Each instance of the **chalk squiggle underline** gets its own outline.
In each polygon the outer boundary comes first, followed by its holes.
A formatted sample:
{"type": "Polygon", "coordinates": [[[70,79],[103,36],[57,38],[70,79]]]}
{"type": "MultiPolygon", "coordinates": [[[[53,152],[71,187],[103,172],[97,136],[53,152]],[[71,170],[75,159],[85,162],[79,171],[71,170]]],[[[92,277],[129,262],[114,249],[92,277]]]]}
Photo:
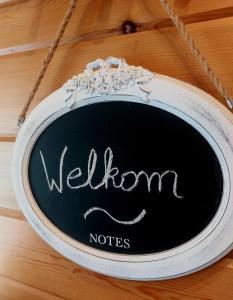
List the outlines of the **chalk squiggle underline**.
{"type": "Polygon", "coordinates": [[[121,221],[115,218],[109,213],[105,210],[101,208],[97,207],[92,207],[86,211],[84,215],[84,219],[86,220],[87,216],[93,212],[96,211],[101,211],[108,215],[111,219],[117,223],[125,225],[132,225],[137,223],[143,219],[143,218],[146,214],[146,210],[144,208],[141,212],[137,217],[132,220],[126,221],[121,221]]]}

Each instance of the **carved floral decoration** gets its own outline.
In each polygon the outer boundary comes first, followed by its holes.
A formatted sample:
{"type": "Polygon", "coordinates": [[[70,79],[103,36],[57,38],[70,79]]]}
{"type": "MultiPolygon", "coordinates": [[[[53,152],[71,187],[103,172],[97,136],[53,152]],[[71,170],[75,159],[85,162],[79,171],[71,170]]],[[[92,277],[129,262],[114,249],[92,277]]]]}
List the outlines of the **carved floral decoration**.
{"type": "MultiPolygon", "coordinates": [[[[110,57],[105,60],[99,59],[87,65],[83,73],[80,74],[67,81],[64,86],[67,93],[71,95],[69,97],[67,100],[73,95],[79,92],[81,93],[93,95],[109,95],[126,89],[133,86],[138,85],[139,87],[148,82],[153,78],[154,74],[147,70],[141,67],[130,66],[126,63],[124,59],[119,59],[110,57]]],[[[72,102],[76,101],[74,98],[72,102]]],[[[143,88],[141,89],[146,92],[143,88]]]]}

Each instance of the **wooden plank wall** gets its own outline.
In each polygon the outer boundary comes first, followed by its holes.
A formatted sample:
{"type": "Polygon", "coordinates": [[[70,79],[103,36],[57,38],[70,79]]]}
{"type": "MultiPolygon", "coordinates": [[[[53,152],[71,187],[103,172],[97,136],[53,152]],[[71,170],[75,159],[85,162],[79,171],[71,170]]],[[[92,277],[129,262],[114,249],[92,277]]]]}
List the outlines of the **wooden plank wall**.
{"type": "MultiPolygon", "coordinates": [[[[127,300],[152,299],[183,299],[187,300],[208,299],[224,300],[233,299],[233,252],[219,262],[205,270],[183,278],[159,282],[133,282],[109,278],[83,269],[64,258],[42,241],[32,229],[23,216],[13,194],[10,178],[11,155],[17,133],[16,118],[31,88],[44,57],[68,4],[68,0],[0,0],[0,89],[1,93],[0,104],[0,300],[23,299],[91,299],[102,300],[123,299],[127,300]]],[[[109,56],[124,57],[130,64],[141,65],[156,72],[168,75],[191,83],[203,89],[222,100],[209,81],[202,72],[174,28],[157,0],[79,0],[78,6],[64,37],[33,103],[32,108],[44,97],[60,86],[73,75],[82,71],[85,65],[92,60],[109,56]],[[133,20],[137,26],[137,33],[124,35],[122,31],[122,23],[126,20],[133,20]]],[[[207,58],[211,66],[233,95],[233,0],[170,0],[170,2],[182,18],[201,51],[207,58]]]]}

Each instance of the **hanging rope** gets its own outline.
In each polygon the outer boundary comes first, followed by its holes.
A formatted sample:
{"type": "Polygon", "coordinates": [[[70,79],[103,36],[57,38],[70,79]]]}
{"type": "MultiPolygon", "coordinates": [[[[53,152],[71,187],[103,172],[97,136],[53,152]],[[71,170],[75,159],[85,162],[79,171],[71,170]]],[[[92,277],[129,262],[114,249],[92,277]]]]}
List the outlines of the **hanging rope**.
{"type": "Polygon", "coordinates": [[[46,56],[44,60],[40,71],[37,77],[30,94],[19,116],[18,117],[18,126],[22,125],[25,119],[25,117],[30,105],[33,100],[36,93],[45,74],[51,60],[52,60],[54,53],[55,53],[60,41],[69,22],[76,7],[78,0],[71,0],[68,8],[59,28],[59,29],[46,56]]]}
{"type": "Polygon", "coordinates": [[[212,82],[220,94],[221,95],[223,96],[228,107],[231,109],[233,108],[233,99],[225,88],[220,80],[210,67],[207,61],[201,54],[194,41],[187,31],[185,26],[183,22],[173,10],[167,0],[160,0],[161,5],[163,6],[169,16],[184,40],[187,44],[192,53],[201,67],[212,82]]]}
{"type": "MultiPolygon", "coordinates": [[[[227,105],[229,109],[233,109],[233,99],[225,88],[220,80],[210,67],[206,59],[202,55],[196,46],[194,41],[187,31],[183,22],[173,10],[167,0],[160,0],[161,5],[163,6],[166,11],[179,32],[187,44],[192,53],[206,74],[212,82],[218,91],[224,98],[227,105]]],[[[70,4],[65,15],[61,24],[54,40],[47,54],[40,71],[34,84],[31,92],[23,108],[21,113],[18,118],[18,126],[22,125],[25,119],[26,114],[33,99],[36,93],[45,74],[49,64],[52,59],[71,17],[76,7],[78,0],[71,0],[70,4]]]]}

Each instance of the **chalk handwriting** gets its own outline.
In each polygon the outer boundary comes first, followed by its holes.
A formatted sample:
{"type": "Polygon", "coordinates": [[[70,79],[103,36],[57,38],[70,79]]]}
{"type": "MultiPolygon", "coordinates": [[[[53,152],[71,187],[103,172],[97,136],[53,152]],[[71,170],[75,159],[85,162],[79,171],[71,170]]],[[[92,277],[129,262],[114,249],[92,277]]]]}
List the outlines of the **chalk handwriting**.
{"type": "MultiPolygon", "coordinates": [[[[151,193],[153,179],[157,177],[157,184],[153,185],[153,186],[157,187],[158,193],[162,192],[164,185],[163,180],[165,176],[172,176],[173,178],[172,190],[174,197],[179,198],[183,198],[183,196],[178,194],[177,190],[178,184],[178,175],[176,171],[172,170],[166,170],[160,173],[158,172],[153,172],[149,175],[143,170],[139,171],[138,173],[131,170],[120,174],[118,167],[113,167],[113,158],[114,158],[112,149],[109,146],[104,153],[104,174],[102,179],[100,183],[96,185],[93,184],[92,180],[94,176],[97,164],[98,158],[97,154],[95,149],[91,149],[88,159],[87,168],[87,177],[85,182],[77,185],[77,180],[81,178],[83,175],[81,168],[77,167],[71,170],[66,177],[66,184],[68,188],[73,189],[80,189],[86,187],[90,187],[93,191],[103,187],[106,189],[110,189],[110,182],[113,189],[120,189],[126,192],[130,192],[134,190],[138,185],[140,181],[140,178],[145,177],[147,185],[146,183],[148,193],[151,193]],[[134,181],[129,185],[126,184],[126,179],[131,177],[134,181]],[[117,184],[117,181],[121,183],[117,184]]],[[[62,193],[64,188],[64,176],[63,172],[66,155],[69,147],[65,146],[60,157],[59,168],[59,180],[57,183],[54,178],[49,177],[47,168],[44,156],[41,150],[40,153],[42,163],[49,189],[52,191],[56,188],[59,193],[62,193]]]]}
{"type": "MultiPolygon", "coordinates": [[[[163,191],[163,178],[168,175],[173,176],[172,190],[174,197],[181,199],[183,196],[179,195],[177,191],[178,179],[178,174],[173,170],[166,170],[162,173],[156,172],[152,172],[149,176],[143,169],[137,173],[131,170],[120,174],[118,167],[112,167],[114,155],[112,150],[109,146],[104,153],[104,174],[100,183],[94,186],[92,181],[97,165],[98,157],[95,149],[91,149],[88,159],[87,168],[87,177],[85,182],[77,185],[77,180],[81,178],[83,175],[81,168],[77,167],[71,170],[66,177],[66,186],[71,189],[79,189],[89,187],[93,190],[101,188],[109,189],[111,187],[115,189],[120,189],[126,192],[132,192],[138,185],[141,177],[146,178],[146,185],[148,193],[151,193],[152,187],[152,182],[155,177],[158,183],[154,185],[157,189],[159,193],[163,191]],[[133,179],[133,183],[127,186],[126,181],[127,177],[133,179]],[[116,181],[119,181],[118,185],[116,181]]],[[[56,189],[59,193],[63,193],[64,185],[64,177],[63,170],[66,154],[68,150],[68,146],[65,146],[60,157],[59,166],[59,180],[57,183],[54,178],[49,177],[47,168],[43,153],[40,151],[41,159],[47,183],[50,191],[56,189]]],[[[116,223],[124,225],[133,225],[141,221],[145,216],[147,212],[144,208],[138,216],[131,220],[126,221],[117,219],[110,214],[107,210],[99,207],[92,207],[83,214],[85,220],[94,212],[100,211],[105,214],[116,223]]]]}
{"type": "Polygon", "coordinates": [[[86,211],[84,215],[84,219],[86,219],[88,215],[95,211],[101,211],[108,215],[114,222],[125,225],[132,225],[137,223],[143,219],[143,218],[146,214],[146,210],[144,208],[141,212],[137,217],[132,220],[128,221],[121,221],[115,218],[109,213],[104,209],[97,207],[92,207],[86,211]]]}

